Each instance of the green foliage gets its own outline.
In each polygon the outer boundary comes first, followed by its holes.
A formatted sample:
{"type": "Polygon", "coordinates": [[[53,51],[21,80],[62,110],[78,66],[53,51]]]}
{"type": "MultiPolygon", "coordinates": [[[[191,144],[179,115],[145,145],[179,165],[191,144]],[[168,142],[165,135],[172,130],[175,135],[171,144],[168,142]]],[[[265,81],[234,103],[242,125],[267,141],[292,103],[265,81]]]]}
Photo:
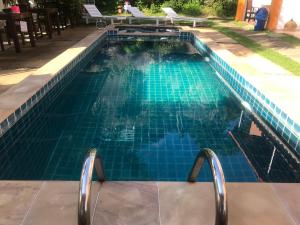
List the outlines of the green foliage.
{"type": "Polygon", "coordinates": [[[142,10],[146,15],[153,16],[163,16],[166,15],[162,12],[161,7],[160,5],[155,4],[151,4],[150,8],[142,8],[142,10]]]}
{"type": "Polygon", "coordinates": [[[80,16],[82,7],[84,1],[82,0],[65,0],[63,1],[66,6],[67,4],[69,11],[70,9],[70,15],[71,13],[72,17],[77,19],[80,16]]]}
{"type": "Polygon", "coordinates": [[[237,5],[237,1],[235,0],[225,0],[223,1],[222,2],[222,15],[225,16],[234,16],[236,12],[237,5]]]}
{"type": "MultiPolygon", "coordinates": [[[[161,12],[160,7],[169,7],[173,8],[176,12],[181,13],[185,15],[196,16],[203,14],[221,16],[221,17],[228,16],[232,16],[236,13],[237,0],[130,0],[131,5],[136,6],[143,10],[145,12],[150,15],[159,15],[161,12]]],[[[116,9],[119,4],[123,5],[125,0],[96,0],[96,4],[100,11],[104,13],[108,13],[114,14],[116,13],[116,9]]]]}
{"type": "Polygon", "coordinates": [[[186,15],[194,16],[198,16],[201,15],[202,11],[202,9],[201,5],[200,5],[198,0],[191,0],[189,1],[183,5],[182,9],[182,13],[186,15]]]}
{"type": "Polygon", "coordinates": [[[137,0],[133,1],[129,1],[131,2],[131,5],[138,6],[140,8],[148,8],[148,10],[151,6],[152,5],[154,4],[155,6],[162,5],[160,4],[164,1],[160,0],[137,0]]]}
{"type": "Polygon", "coordinates": [[[156,4],[152,3],[150,7],[150,12],[153,14],[159,13],[161,10],[161,8],[159,4],[156,4]]]}
{"type": "Polygon", "coordinates": [[[169,0],[165,1],[162,5],[162,7],[169,7],[173,8],[176,12],[181,12],[182,10],[182,8],[186,1],[184,0],[169,0]]]}
{"type": "Polygon", "coordinates": [[[205,14],[218,16],[223,17],[234,16],[236,11],[237,4],[237,0],[204,0],[202,4],[206,7],[205,8],[204,10],[205,14]]]}
{"type": "Polygon", "coordinates": [[[95,3],[98,8],[101,12],[102,13],[106,14],[110,13],[114,14],[118,11],[116,11],[118,3],[119,2],[115,0],[111,1],[113,0],[95,0],[95,3]]]}

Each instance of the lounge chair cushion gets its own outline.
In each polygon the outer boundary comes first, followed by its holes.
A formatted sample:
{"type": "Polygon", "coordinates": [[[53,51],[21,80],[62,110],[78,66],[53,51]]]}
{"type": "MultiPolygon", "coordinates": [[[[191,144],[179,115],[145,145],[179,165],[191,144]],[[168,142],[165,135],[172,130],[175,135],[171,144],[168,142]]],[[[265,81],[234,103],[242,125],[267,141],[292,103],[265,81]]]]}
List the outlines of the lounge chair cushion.
{"type": "Polygon", "coordinates": [[[103,17],[103,16],[100,12],[95,5],[89,4],[85,4],[83,5],[86,10],[91,17],[103,17]]]}
{"type": "Polygon", "coordinates": [[[169,7],[162,8],[162,10],[170,17],[179,17],[179,16],[173,9],[169,7]]]}
{"type": "Polygon", "coordinates": [[[147,17],[136,7],[129,7],[128,10],[134,17],[147,17]]]}

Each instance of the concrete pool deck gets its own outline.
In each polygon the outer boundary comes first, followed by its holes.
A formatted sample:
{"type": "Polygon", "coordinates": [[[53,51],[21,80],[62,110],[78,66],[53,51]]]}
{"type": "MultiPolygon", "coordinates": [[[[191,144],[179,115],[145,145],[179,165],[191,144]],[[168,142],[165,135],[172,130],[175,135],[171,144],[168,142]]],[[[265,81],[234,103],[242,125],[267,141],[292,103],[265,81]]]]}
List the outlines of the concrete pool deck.
{"type": "Polygon", "coordinates": [[[82,27],[78,27],[71,29],[70,28],[62,31],[60,36],[54,35],[52,39],[45,37],[36,41],[36,47],[31,47],[28,43],[24,46],[22,46],[22,53],[15,53],[14,45],[5,45],[5,51],[0,51],[0,94],[4,92],[15,85],[19,83],[39,68],[76,43],[85,37],[89,34],[95,31],[95,26],[86,26],[82,27]]]}
{"type": "MultiPolygon", "coordinates": [[[[105,182],[101,184],[94,181],[92,189],[91,208],[93,225],[112,225],[181,225],[185,224],[192,225],[204,224],[209,225],[214,225],[215,207],[213,185],[209,183],[163,182],[105,182]]],[[[55,225],[59,224],[72,225],[77,224],[77,211],[79,182],[73,181],[0,181],[0,225],[55,225]]],[[[240,183],[227,183],[229,225],[293,225],[300,224],[300,184],[240,183]]]]}

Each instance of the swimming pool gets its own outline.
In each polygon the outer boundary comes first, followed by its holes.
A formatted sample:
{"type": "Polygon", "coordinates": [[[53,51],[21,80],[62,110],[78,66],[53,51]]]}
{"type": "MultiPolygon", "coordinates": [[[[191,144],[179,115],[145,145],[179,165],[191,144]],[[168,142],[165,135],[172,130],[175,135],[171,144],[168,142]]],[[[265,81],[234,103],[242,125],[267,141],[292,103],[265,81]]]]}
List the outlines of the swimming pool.
{"type": "MultiPolygon", "coordinates": [[[[182,41],[162,42],[136,41],[107,41],[92,60],[81,70],[50,106],[38,116],[30,119],[30,125],[21,129],[9,146],[6,145],[6,154],[1,154],[1,179],[21,179],[78,180],[84,156],[89,148],[96,147],[103,159],[107,180],[140,180],[185,181],[199,150],[205,147],[212,148],[220,159],[227,181],[256,181],[260,179],[268,181],[298,181],[297,172],[299,168],[297,164],[285,163],[288,156],[282,155],[272,163],[272,168],[268,171],[269,161],[272,150],[265,137],[256,138],[263,150],[259,154],[246,147],[254,145],[256,140],[252,140],[241,150],[228,132],[234,134],[237,140],[249,140],[249,125],[252,121],[251,115],[244,116],[242,125],[237,129],[243,107],[237,99],[218,77],[206,58],[200,55],[191,43],[182,41]],[[257,160],[260,156],[264,161],[257,160]]],[[[199,178],[203,181],[211,180],[211,175],[206,164],[199,178]]],[[[2,137],[1,142],[7,141],[8,137],[2,137]]]]}

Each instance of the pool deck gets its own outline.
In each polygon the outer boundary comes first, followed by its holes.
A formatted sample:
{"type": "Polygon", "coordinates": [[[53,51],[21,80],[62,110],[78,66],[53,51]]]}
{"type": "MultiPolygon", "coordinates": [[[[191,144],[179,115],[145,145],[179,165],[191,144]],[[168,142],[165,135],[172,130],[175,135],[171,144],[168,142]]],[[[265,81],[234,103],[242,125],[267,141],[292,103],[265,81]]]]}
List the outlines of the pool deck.
{"type": "Polygon", "coordinates": [[[300,61],[300,46],[297,44],[286,41],[283,40],[284,34],[289,34],[287,35],[293,36],[299,39],[300,37],[300,30],[294,31],[290,31],[280,30],[273,32],[261,32],[253,31],[254,24],[251,25],[239,26],[232,22],[224,21],[221,20],[217,22],[220,25],[226,27],[239,34],[251,39],[252,40],[256,42],[257,42],[263,46],[273,50],[281,54],[290,58],[299,63],[300,61]]]}
{"type": "MultiPolygon", "coordinates": [[[[211,183],[160,182],[105,182],[101,184],[95,181],[92,188],[92,202],[91,208],[93,224],[110,225],[181,225],[185,224],[192,225],[206,224],[207,225],[214,225],[215,208],[213,187],[211,183]]],[[[77,224],[77,210],[79,183],[75,181],[0,181],[0,225],[55,225],[59,224],[68,225],[77,224]]],[[[300,224],[300,184],[239,183],[227,183],[229,225],[293,225],[300,224]]]]}
{"type": "Polygon", "coordinates": [[[22,53],[15,53],[14,45],[5,45],[5,51],[0,51],[0,94],[1,94],[10,88],[19,83],[39,68],[64,51],[72,46],[85,37],[89,34],[95,31],[95,26],[85,26],[83,27],[69,28],[61,32],[61,36],[54,35],[52,39],[50,39],[45,36],[43,38],[36,41],[36,47],[30,47],[30,43],[26,43],[26,45],[21,47],[22,53]]]}

